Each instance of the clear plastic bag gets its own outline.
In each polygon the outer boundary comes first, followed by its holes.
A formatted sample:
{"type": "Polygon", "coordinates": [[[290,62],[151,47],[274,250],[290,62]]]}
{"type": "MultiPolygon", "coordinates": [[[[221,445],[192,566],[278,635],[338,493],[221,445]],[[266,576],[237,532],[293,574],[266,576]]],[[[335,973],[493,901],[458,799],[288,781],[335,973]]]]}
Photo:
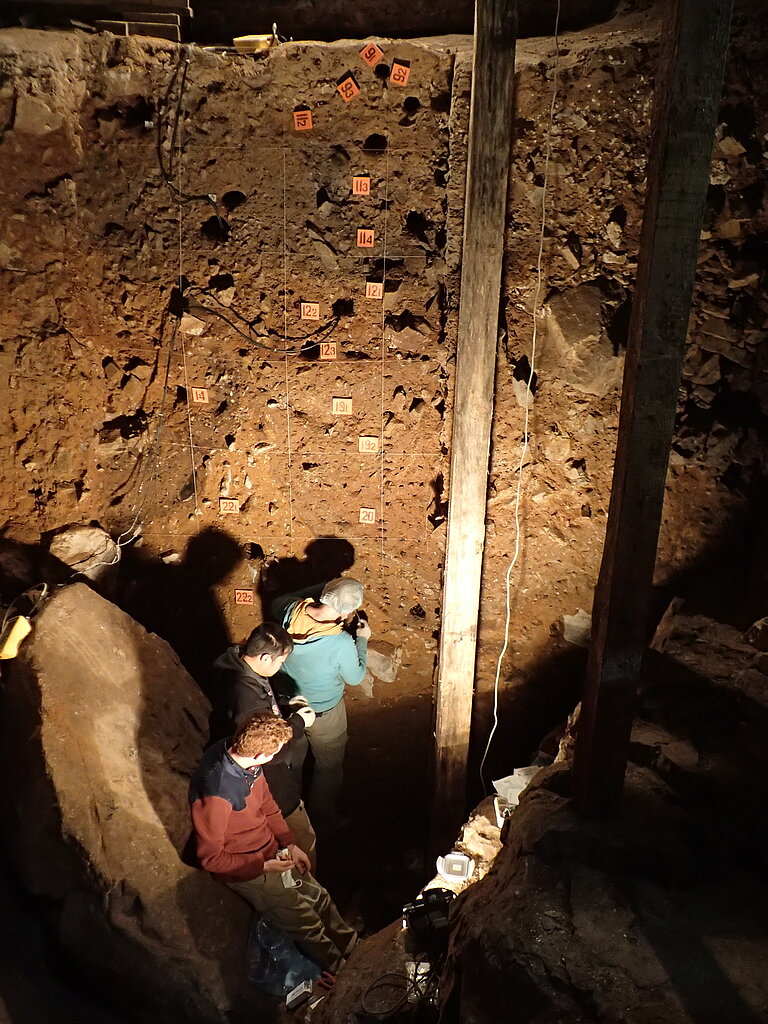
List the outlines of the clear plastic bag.
{"type": "Polygon", "coordinates": [[[282,997],[304,981],[313,981],[320,976],[321,970],[315,963],[304,956],[290,939],[263,917],[253,915],[249,931],[247,962],[247,972],[249,981],[263,991],[273,995],[282,997]]]}

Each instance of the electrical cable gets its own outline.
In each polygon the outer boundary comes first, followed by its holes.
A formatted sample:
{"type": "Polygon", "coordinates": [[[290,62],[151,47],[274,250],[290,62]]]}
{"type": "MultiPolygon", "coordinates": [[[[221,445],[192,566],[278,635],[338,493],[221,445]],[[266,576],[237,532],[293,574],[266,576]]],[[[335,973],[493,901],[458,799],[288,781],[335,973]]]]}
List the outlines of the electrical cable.
{"type": "Polygon", "coordinates": [[[179,60],[171,77],[164,99],[164,109],[158,109],[156,143],[156,153],[162,179],[175,199],[181,203],[202,201],[208,203],[213,209],[220,226],[224,224],[215,196],[211,194],[190,194],[183,191],[173,182],[174,158],[184,93],[190,64],[191,48],[182,45],[179,52],[179,60]],[[168,168],[166,169],[162,150],[164,121],[171,104],[171,99],[180,73],[181,75],[175,107],[174,117],[171,133],[168,168]]]}
{"type": "Polygon", "coordinates": [[[385,1020],[395,1015],[408,1002],[408,998],[414,990],[414,982],[401,972],[390,971],[381,975],[368,985],[361,996],[361,1007],[364,1013],[382,1020],[385,1020]],[[367,1001],[369,996],[379,988],[396,988],[395,979],[399,982],[404,982],[404,987],[392,1004],[383,1008],[372,1008],[367,1001]]]}
{"type": "MultiPolygon", "coordinates": [[[[191,301],[186,305],[189,311],[197,309],[218,317],[229,325],[237,334],[258,347],[277,354],[286,355],[294,354],[301,350],[295,347],[282,349],[267,345],[251,333],[247,334],[242,330],[226,315],[216,310],[199,302],[191,301]]],[[[309,339],[316,338],[320,339],[336,327],[340,321],[341,316],[335,316],[305,335],[297,336],[291,336],[285,335],[285,340],[301,342],[303,346],[309,339]]],[[[249,326],[249,331],[254,331],[248,320],[235,312],[236,316],[249,326]]],[[[210,293],[206,293],[209,297],[213,297],[210,293]]],[[[319,339],[316,343],[320,343],[319,339]]]]}
{"type": "MultiPolygon", "coordinates": [[[[178,185],[174,191],[179,196],[178,209],[178,282],[179,291],[183,299],[185,278],[183,272],[184,257],[183,252],[183,193],[180,187],[181,183],[183,153],[181,133],[179,129],[179,113],[189,61],[186,61],[179,93],[179,104],[175,121],[171,145],[171,154],[174,150],[174,145],[178,140],[177,159],[177,177],[178,185]]],[[[187,365],[186,344],[182,337],[181,346],[185,388],[187,397],[186,405],[189,440],[189,450],[195,507],[195,515],[199,517],[201,512],[199,502],[195,456],[192,427],[191,408],[189,398],[190,389],[187,365]]]]}
{"type": "MultiPolygon", "coordinates": [[[[255,331],[254,325],[257,318],[249,319],[238,312],[234,306],[227,306],[216,296],[215,292],[204,288],[198,289],[193,285],[187,288],[188,293],[199,290],[207,297],[212,299],[220,306],[230,312],[240,321],[246,324],[250,331],[255,331]]],[[[337,326],[341,319],[342,314],[334,314],[330,319],[305,335],[288,336],[286,332],[286,340],[303,342],[311,337],[323,334],[337,326]]],[[[280,350],[274,349],[282,354],[287,354],[280,350]]],[[[286,350],[288,354],[293,350],[286,350]]],[[[259,344],[257,335],[256,343],[259,344]]]]}
{"type": "MultiPolygon", "coordinates": [[[[169,346],[157,425],[154,442],[150,444],[149,451],[154,450],[155,455],[153,473],[159,463],[160,444],[170,372],[180,322],[175,318],[169,346]]],[[[139,518],[156,475],[152,475],[139,505],[134,514],[134,520],[127,530],[120,534],[117,541],[119,547],[133,539],[133,532],[139,522],[139,518]],[[122,537],[130,538],[122,543],[122,537]]],[[[137,492],[141,493],[148,472],[145,467],[140,484],[137,492]]],[[[144,466],[150,465],[148,456],[144,462],[144,466]]],[[[161,330],[161,337],[165,331],[161,330]]]]}
{"type": "Polygon", "coordinates": [[[17,595],[11,602],[5,612],[0,629],[0,639],[4,636],[6,626],[9,621],[12,611],[15,606],[22,598],[39,590],[40,594],[34,602],[32,607],[26,617],[30,618],[35,615],[48,593],[48,584],[43,581],[26,589],[17,595]]]}
{"type": "Polygon", "coordinates": [[[531,389],[535,371],[536,349],[538,332],[537,319],[543,280],[542,266],[546,221],[546,205],[553,122],[558,90],[559,60],[560,55],[559,38],[559,26],[561,10],[561,0],[557,0],[554,32],[555,54],[552,95],[547,126],[539,240],[536,271],[537,276],[532,315],[533,320],[530,371],[527,383],[523,437],[518,468],[514,510],[515,532],[514,553],[506,572],[505,581],[506,614],[503,645],[498,658],[494,682],[493,723],[479,768],[483,792],[487,793],[483,772],[485,764],[498,724],[498,702],[501,668],[504,657],[508,648],[511,613],[510,584],[512,571],[518,560],[520,549],[520,507],[522,480],[525,459],[529,449],[529,425],[532,394],[531,389]]]}
{"type": "MultiPolygon", "coordinates": [[[[150,478],[149,485],[145,491],[138,507],[134,513],[134,519],[128,528],[120,534],[115,542],[118,547],[113,559],[100,561],[88,566],[88,571],[104,566],[108,567],[117,564],[120,559],[120,549],[135,539],[136,535],[135,530],[138,525],[141,512],[145,504],[152,484],[157,477],[154,472],[157,468],[160,452],[160,437],[162,429],[171,363],[178,331],[179,321],[175,319],[169,350],[157,426],[154,442],[149,445],[150,452],[154,449],[155,454],[153,474],[150,478]]],[[[141,477],[137,490],[141,494],[146,478],[149,459],[143,460],[141,477]]],[[[74,563],[71,567],[87,561],[91,555],[74,563]]],[[[84,573],[79,570],[76,575],[84,573]]]]}
{"type": "Polygon", "coordinates": [[[431,1001],[436,995],[444,957],[440,956],[433,963],[422,959],[413,962],[414,966],[413,978],[400,971],[391,971],[385,972],[370,982],[361,995],[360,1007],[365,1014],[384,1020],[391,1018],[401,1010],[410,1000],[412,995],[416,996],[418,1001],[431,1001]],[[368,997],[379,988],[396,988],[395,979],[400,983],[401,992],[390,1005],[383,1008],[372,1008],[368,997]],[[423,976],[419,976],[419,968],[425,963],[429,963],[429,969],[423,976]]]}

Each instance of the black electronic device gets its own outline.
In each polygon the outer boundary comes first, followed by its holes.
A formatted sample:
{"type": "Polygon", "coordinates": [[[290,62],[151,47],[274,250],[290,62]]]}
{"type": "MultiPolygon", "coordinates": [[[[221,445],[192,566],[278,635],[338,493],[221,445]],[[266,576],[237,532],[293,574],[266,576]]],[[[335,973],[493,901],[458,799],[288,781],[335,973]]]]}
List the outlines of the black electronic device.
{"type": "Polygon", "coordinates": [[[406,904],[403,908],[403,926],[409,934],[413,946],[419,950],[430,950],[447,944],[449,906],[456,894],[448,889],[436,887],[424,890],[412,903],[406,904]]]}

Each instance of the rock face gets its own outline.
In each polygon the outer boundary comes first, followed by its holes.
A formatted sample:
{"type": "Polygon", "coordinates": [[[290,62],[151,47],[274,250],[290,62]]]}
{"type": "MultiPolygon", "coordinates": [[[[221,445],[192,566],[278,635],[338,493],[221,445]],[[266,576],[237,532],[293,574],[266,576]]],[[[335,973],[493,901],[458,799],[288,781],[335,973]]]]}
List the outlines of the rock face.
{"type": "Polygon", "coordinates": [[[203,872],[184,866],[179,856],[190,831],[186,790],[188,777],[198,761],[207,733],[208,704],[168,645],[81,583],[58,590],[36,619],[35,629],[11,668],[3,699],[2,750],[6,777],[14,781],[4,792],[7,841],[21,879],[36,894],[53,900],[60,906],[59,927],[63,944],[94,980],[122,992],[125,1008],[154,1021],[219,1022],[235,998],[245,944],[246,906],[203,872]]]}
{"type": "Polygon", "coordinates": [[[107,532],[96,526],[70,526],[59,532],[52,539],[49,546],[49,553],[76,572],[94,581],[100,580],[108,574],[111,567],[116,566],[120,559],[120,549],[107,532]]]}
{"type": "MultiPolygon", "coordinates": [[[[571,722],[561,749],[568,759],[538,773],[504,828],[501,849],[482,805],[464,829],[458,847],[475,855],[484,877],[460,893],[452,907],[450,948],[440,982],[441,1024],[668,1024],[762,1024],[768,1017],[768,979],[763,968],[768,952],[765,805],[768,787],[765,717],[756,698],[755,659],[764,657],[744,642],[737,630],[699,615],[686,615],[680,602],[674,602],[655,639],[641,701],[642,718],[634,725],[624,807],[614,820],[592,821],[578,817],[570,793],[571,722]]],[[[317,1017],[317,1024],[341,1024],[360,1011],[373,982],[385,971],[405,972],[407,966],[395,925],[357,947],[349,977],[345,974],[317,1017]]]]}
{"type": "Polygon", "coordinates": [[[483,1024],[511,1018],[518,1024],[553,1024],[558,1021],[610,1024],[705,1023],[759,1024],[768,1015],[768,985],[762,965],[768,952],[764,806],[767,793],[764,706],[758,696],[756,653],[735,629],[699,615],[686,615],[680,602],[674,602],[658,630],[641,701],[642,718],[634,725],[623,812],[611,821],[588,821],[575,814],[567,764],[547,769],[533,782],[510,820],[504,846],[486,878],[457,899],[448,965],[443,976],[441,1022],[483,1024]]]}
{"type": "MultiPolygon", "coordinates": [[[[411,750],[427,750],[450,481],[449,463],[471,77],[471,39],[379,40],[382,62],[370,68],[360,58],[361,42],[293,42],[252,58],[111,36],[10,30],[0,33],[0,288],[0,366],[8,375],[8,429],[0,437],[0,503],[8,510],[5,536],[27,545],[67,523],[97,520],[115,537],[139,521],[146,559],[176,559],[203,529],[225,528],[238,549],[258,548],[267,559],[291,560],[322,538],[345,539],[354,549],[354,574],[366,583],[374,637],[403,648],[402,670],[365,703],[350,695],[350,718],[403,717],[400,702],[413,702],[411,750]],[[191,195],[216,195],[220,220],[206,198],[181,205],[165,183],[170,169],[191,195]],[[385,77],[395,57],[411,62],[404,89],[385,77]],[[346,103],[336,84],[350,70],[361,92],[346,103]],[[308,105],[314,127],[296,131],[293,114],[308,105]],[[371,194],[353,194],[352,177],[369,177],[371,194]],[[360,228],[374,231],[374,247],[356,245],[360,228]],[[352,411],[336,416],[333,399],[352,398],[352,411]],[[178,294],[180,260],[187,310],[178,294]],[[317,342],[337,344],[330,360],[317,342]]],[[[476,738],[487,736],[506,613],[506,573],[521,529],[502,682],[509,710],[490,756],[491,773],[499,750],[524,764],[538,738],[568,713],[576,699],[560,622],[564,611],[589,610],[604,536],[618,417],[617,387],[635,277],[662,5],[629,4],[608,24],[565,36],[555,70],[554,4],[522,5],[539,16],[542,37],[519,41],[516,57],[517,84],[477,669],[476,738]],[[532,349],[541,209],[546,209],[537,355],[532,349]],[[528,406],[531,443],[519,476],[524,407],[528,406]]],[[[692,568],[760,489],[766,474],[765,270],[768,5],[738,0],[724,89],[657,569],[660,584],[692,568]]],[[[213,595],[233,639],[245,637],[253,621],[251,565],[241,556],[213,595]]],[[[273,17],[246,3],[228,5],[222,31],[269,29],[273,17]]],[[[348,3],[333,30],[368,35],[384,26],[348,3]]],[[[364,725],[352,722],[348,779],[365,776],[364,725]]],[[[316,4],[276,15],[282,34],[299,37],[316,4]]],[[[420,5],[404,17],[380,3],[376,13],[407,34],[420,5]]],[[[373,766],[382,789],[392,786],[378,756],[373,766]]]]}
{"type": "Polygon", "coordinates": [[[707,616],[688,614],[682,600],[674,599],[658,626],[652,642],[653,649],[669,657],[697,677],[710,680],[717,686],[732,694],[736,703],[744,707],[750,715],[768,713],[768,660],[760,646],[761,638],[761,620],[754,624],[745,636],[732,626],[714,621],[707,616]]]}

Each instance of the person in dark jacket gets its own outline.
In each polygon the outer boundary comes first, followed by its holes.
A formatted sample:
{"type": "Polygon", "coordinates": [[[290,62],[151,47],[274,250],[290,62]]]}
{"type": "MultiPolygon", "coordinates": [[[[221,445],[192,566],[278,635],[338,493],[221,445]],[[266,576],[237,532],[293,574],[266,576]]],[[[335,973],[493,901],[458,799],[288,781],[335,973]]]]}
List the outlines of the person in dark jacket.
{"type": "Polygon", "coordinates": [[[199,866],[233,890],[295,942],[299,949],[322,969],[335,973],[343,964],[358,936],[342,919],[326,890],[311,876],[309,859],[299,846],[272,797],[263,770],[292,738],[291,726],[270,711],[247,712],[231,740],[220,740],[207,750],[190,781],[189,800],[199,866]],[[285,875],[294,869],[299,877],[285,875]]]}
{"type": "Polygon", "coordinates": [[[292,731],[291,739],[265,767],[265,777],[276,803],[301,848],[309,857],[314,871],[316,839],[315,833],[301,799],[302,767],[307,748],[305,729],[313,724],[316,715],[303,697],[292,697],[288,703],[280,705],[269,681],[280,669],[293,647],[293,641],[285,629],[273,623],[264,623],[253,630],[244,646],[231,646],[213,664],[213,675],[223,714],[225,734],[231,736],[246,714],[253,711],[267,711],[286,720],[292,731]]]}

